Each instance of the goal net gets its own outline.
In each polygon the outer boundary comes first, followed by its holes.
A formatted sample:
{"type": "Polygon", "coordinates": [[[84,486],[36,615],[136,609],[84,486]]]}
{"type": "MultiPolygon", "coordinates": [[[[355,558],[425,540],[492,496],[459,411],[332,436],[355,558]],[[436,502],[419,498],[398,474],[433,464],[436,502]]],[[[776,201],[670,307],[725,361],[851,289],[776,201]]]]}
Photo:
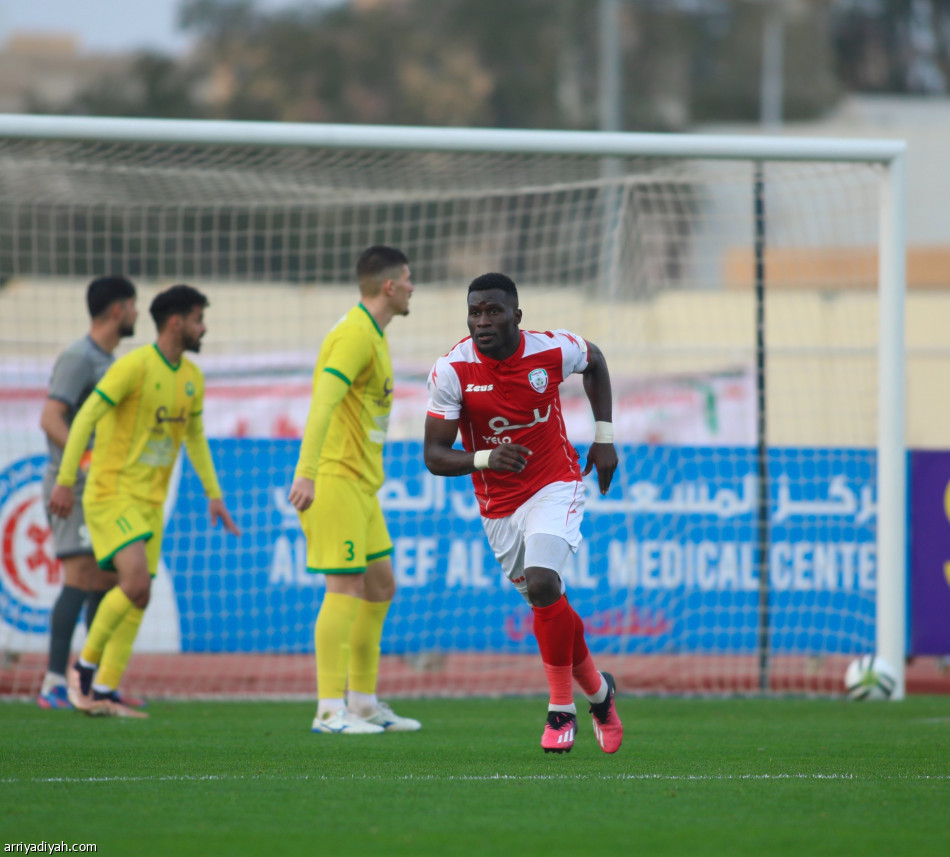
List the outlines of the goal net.
{"type": "MultiPolygon", "coordinates": [[[[200,485],[183,451],[167,503],[162,563],[124,687],[150,696],[313,695],[313,628],[325,581],[306,572],[304,540],[287,496],[310,400],[311,371],[323,335],[356,300],[354,260],[371,243],[393,244],[408,254],[416,287],[411,314],[386,328],[397,379],[381,499],[393,539],[398,591],[384,631],[380,692],[388,696],[533,693],[545,688],[528,607],[502,576],[483,535],[469,478],[433,478],[421,460],[427,374],[435,360],[466,334],[466,284],[481,272],[505,271],[518,283],[525,329],[568,328],[601,346],[610,366],[620,467],[607,497],[589,489],[582,546],[565,572],[568,595],[586,623],[592,652],[626,692],[839,693],[847,661],[876,650],[901,667],[903,651],[903,494],[901,450],[901,149],[896,143],[790,140],[4,117],[0,133],[0,694],[33,695],[45,668],[50,610],[62,580],[39,493],[46,449],[39,418],[54,357],[88,330],[84,290],[93,276],[123,272],[138,286],[140,319],[117,355],[155,336],[146,309],[156,291],[186,281],[208,294],[208,333],[197,359],[207,378],[205,421],[226,499],[244,533],[239,539],[209,527],[200,485]]],[[[584,459],[594,426],[578,376],[562,387],[568,431],[584,459]]]]}

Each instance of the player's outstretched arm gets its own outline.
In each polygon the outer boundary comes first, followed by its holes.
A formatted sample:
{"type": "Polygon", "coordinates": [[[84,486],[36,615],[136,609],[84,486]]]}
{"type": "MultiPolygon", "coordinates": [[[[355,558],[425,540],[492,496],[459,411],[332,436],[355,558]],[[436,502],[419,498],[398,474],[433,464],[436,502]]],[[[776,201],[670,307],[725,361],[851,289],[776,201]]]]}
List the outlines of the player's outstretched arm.
{"type": "Polygon", "coordinates": [[[216,526],[219,520],[227,531],[236,536],[241,536],[241,531],[236,525],[226,507],[222,498],[213,498],[209,500],[209,516],[213,527],[216,526]]]}
{"type": "MultiPolygon", "coordinates": [[[[588,340],[589,356],[588,365],[582,374],[584,389],[591,406],[595,422],[610,424],[612,419],[612,394],[609,373],[605,357],[599,347],[588,340]]],[[[611,437],[610,441],[595,441],[589,449],[587,462],[582,475],[587,476],[594,467],[597,471],[598,483],[601,494],[607,493],[618,464],[618,457],[611,437]]]]}
{"type": "Polygon", "coordinates": [[[518,444],[503,444],[491,450],[482,450],[473,453],[452,448],[458,432],[458,420],[444,420],[430,415],[426,417],[424,443],[424,460],[429,471],[435,475],[448,476],[468,475],[480,469],[490,469],[498,471],[519,472],[523,471],[532,453],[529,449],[518,444]]]}

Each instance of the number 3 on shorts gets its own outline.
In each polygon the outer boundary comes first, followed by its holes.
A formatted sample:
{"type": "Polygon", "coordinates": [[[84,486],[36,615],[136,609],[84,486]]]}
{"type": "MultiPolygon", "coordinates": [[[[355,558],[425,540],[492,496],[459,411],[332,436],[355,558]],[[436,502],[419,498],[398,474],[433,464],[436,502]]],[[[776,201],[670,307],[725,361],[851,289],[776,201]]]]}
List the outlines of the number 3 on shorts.
{"type": "Polygon", "coordinates": [[[351,541],[344,541],[343,543],[347,549],[346,560],[351,562],[354,558],[354,543],[351,541]]]}

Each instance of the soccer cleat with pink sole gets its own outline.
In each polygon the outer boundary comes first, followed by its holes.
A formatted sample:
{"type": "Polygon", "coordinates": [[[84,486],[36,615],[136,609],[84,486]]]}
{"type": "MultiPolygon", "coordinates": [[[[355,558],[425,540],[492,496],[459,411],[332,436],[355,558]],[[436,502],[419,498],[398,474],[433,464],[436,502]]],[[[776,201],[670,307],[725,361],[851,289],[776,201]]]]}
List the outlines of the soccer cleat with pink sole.
{"type": "Polygon", "coordinates": [[[616,684],[614,678],[610,673],[604,672],[602,674],[607,683],[608,689],[605,699],[600,703],[591,703],[589,710],[592,716],[594,730],[598,743],[603,751],[610,754],[617,752],[621,746],[623,735],[623,727],[616,710],[615,699],[616,684]]]}
{"type": "Polygon", "coordinates": [[[541,745],[545,753],[569,753],[574,745],[577,723],[576,715],[569,712],[549,711],[541,741],[541,745]]]}

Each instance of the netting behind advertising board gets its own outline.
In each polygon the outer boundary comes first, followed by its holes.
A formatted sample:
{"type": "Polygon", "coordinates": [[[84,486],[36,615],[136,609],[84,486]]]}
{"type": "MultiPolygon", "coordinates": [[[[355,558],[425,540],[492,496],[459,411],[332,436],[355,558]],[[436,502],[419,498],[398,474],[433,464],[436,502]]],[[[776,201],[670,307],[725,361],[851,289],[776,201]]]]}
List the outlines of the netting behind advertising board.
{"type": "MultiPolygon", "coordinates": [[[[421,455],[427,372],[465,334],[467,282],[484,271],[505,271],[518,283],[525,329],[566,328],[600,345],[611,369],[620,469],[606,498],[589,489],[581,548],[565,572],[568,595],[587,624],[592,650],[627,690],[839,692],[845,661],[880,647],[880,202],[886,158],[827,156],[625,154],[620,144],[601,154],[543,134],[503,137],[474,131],[466,144],[420,131],[413,145],[392,128],[354,140],[300,130],[274,144],[235,124],[232,138],[196,122],[73,126],[65,119],[50,133],[8,133],[0,139],[0,643],[3,694],[33,693],[45,666],[49,612],[61,579],[40,497],[46,445],[38,420],[55,355],[88,329],[84,289],[93,276],[120,271],[136,281],[141,313],[135,335],[117,353],[154,338],[145,309],[158,289],[188,281],[211,299],[200,363],[208,382],[204,418],[226,498],[244,533],[239,539],[209,528],[198,479],[186,460],[175,473],[166,507],[163,561],[125,684],[148,695],[313,694],[313,624],[324,590],[322,578],[306,573],[303,536],[287,497],[310,399],[311,371],[322,336],[358,298],[353,268],[359,251],[374,242],[396,245],[408,255],[416,288],[410,314],[386,328],[397,379],[381,500],[395,545],[394,562],[399,588],[384,634],[380,692],[390,695],[536,692],[545,687],[527,608],[488,551],[468,477],[442,480],[427,473],[421,455]]],[[[562,387],[567,429],[583,458],[594,428],[579,377],[562,387]]]]}

